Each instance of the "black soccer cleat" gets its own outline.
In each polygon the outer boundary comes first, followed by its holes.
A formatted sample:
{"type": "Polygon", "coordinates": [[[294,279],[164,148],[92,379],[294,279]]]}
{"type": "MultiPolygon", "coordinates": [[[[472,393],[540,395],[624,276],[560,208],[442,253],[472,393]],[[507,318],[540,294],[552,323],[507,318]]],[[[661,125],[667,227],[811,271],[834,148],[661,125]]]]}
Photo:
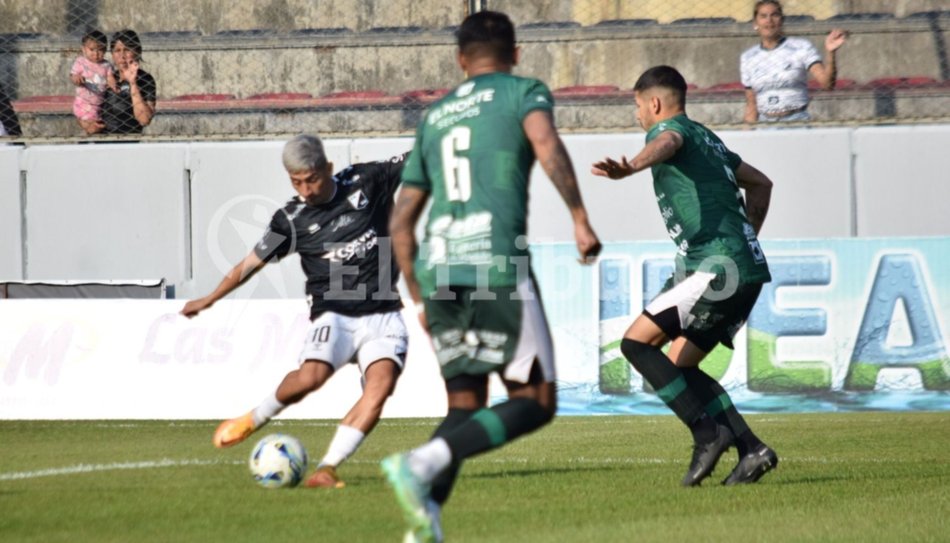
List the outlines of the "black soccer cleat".
{"type": "Polygon", "coordinates": [[[689,468],[680,484],[687,487],[697,486],[712,473],[721,455],[725,453],[733,443],[734,438],[732,433],[726,426],[718,425],[716,438],[711,441],[703,443],[695,443],[692,458],[689,468]]]}
{"type": "Polygon", "coordinates": [[[722,481],[722,485],[731,485],[751,483],[755,483],[766,473],[777,467],[778,463],[778,457],[774,450],[762,443],[754,450],[742,457],[728,477],[722,481]]]}

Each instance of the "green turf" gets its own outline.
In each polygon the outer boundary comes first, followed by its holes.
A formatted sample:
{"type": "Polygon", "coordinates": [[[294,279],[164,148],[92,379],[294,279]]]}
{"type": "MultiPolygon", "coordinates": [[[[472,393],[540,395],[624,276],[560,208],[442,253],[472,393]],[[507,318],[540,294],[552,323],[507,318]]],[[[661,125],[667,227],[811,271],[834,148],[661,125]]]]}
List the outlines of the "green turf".
{"type": "MultiPolygon", "coordinates": [[[[444,527],[450,542],[506,542],[804,541],[948,541],[950,519],[950,413],[862,413],[749,416],[752,426],[780,452],[781,466],[756,485],[726,488],[715,484],[730,471],[735,455],[731,451],[703,488],[685,489],[677,487],[689,457],[688,436],[674,417],[563,417],[539,433],[467,464],[444,516],[444,527]]],[[[209,444],[215,422],[0,422],[0,542],[179,542],[298,541],[399,542],[402,532],[401,515],[379,472],[378,461],[386,454],[418,443],[432,432],[434,421],[385,420],[353,459],[339,470],[349,485],[344,490],[265,490],[253,484],[244,462],[254,440],[221,452],[209,444]],[[94,471],[66,474],[82,464],[94,471]]],[[[334,429],[332,422],[286,421],[264,429],[297,435],[318,459],[334,429]]]]}

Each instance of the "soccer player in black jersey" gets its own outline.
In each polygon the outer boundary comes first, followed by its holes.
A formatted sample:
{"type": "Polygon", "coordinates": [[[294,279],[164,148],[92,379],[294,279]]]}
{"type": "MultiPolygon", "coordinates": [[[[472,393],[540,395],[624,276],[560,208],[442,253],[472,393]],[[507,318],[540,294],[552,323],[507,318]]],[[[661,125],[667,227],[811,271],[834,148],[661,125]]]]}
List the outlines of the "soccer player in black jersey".
{"type": "Polygon", "coordinates": [[[311,309],[311,324],[300,358],[300,367],[288,373],[275,391],[245,415],[222,422],[212,440],[218,448],[238,444],[283,410],[322,386],[339,369],[349,362],[357,363],[365,381],[362,396],[344,417],[315,473],[306,482],[306,486],[340,488],[345,485],[336,474],[336,467],[354,452],[379,420],[384,403],[391,394],[404,364],[408,337],[400,312],[402,305],[394,284],[398,274],[388,241],[388,223],[405,155],[382,161],[351,165],[334,175],[320,139],[306,134],[291,139],[283,149],[283,164],[298,195],[275,213],[264,235],[251,252],[224,277],[216,289],[208,295],[188,302],[180,312],[188,318],[196,316],[252,277],[270,260],[298,252],[306,279],[306,290],[311,309]]]}

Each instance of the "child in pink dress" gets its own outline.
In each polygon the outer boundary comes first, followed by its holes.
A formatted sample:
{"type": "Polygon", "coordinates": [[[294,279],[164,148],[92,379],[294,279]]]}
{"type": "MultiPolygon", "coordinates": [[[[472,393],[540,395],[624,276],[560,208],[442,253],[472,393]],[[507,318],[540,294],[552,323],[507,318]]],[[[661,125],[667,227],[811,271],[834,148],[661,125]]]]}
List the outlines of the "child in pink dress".
{"type": "Polygon", "coordinates": [[[81,126],[88,135],[101,130],[102,123],[100,115],[100,111],[104,96],[107,87],[116,89],[115,78],[111,64],[105,60],[104,56],[108,43],[106,35],[99,30],[92,30],[85,35],[82,40],[82,55],[77,58],[70,71],[70,79],[76,87],[76,95],[73,105],[73,112],[81,126]]]}

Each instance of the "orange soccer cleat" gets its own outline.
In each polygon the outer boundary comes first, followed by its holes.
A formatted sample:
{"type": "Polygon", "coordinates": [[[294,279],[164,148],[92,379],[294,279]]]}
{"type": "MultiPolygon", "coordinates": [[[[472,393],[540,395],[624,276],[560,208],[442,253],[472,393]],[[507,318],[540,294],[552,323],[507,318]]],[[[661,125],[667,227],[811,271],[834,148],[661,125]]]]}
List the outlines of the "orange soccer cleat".
{"type": "Polygon", "coordinates": [[[226,420],[219,425],[213,437],[213,443],[215,447],[220,448],[230,447],[243,441],[257,429],[253,419],[252,412],[249,412],[237,418],[226,420]]]}
{"type": "Polygon", "coordinates": [[[337,475],[334,467],[327,465],[318,468],[305,482],[305,486],[311,488],[333,488],[340,489],[345,487],[345,483],[337,475]]]}

